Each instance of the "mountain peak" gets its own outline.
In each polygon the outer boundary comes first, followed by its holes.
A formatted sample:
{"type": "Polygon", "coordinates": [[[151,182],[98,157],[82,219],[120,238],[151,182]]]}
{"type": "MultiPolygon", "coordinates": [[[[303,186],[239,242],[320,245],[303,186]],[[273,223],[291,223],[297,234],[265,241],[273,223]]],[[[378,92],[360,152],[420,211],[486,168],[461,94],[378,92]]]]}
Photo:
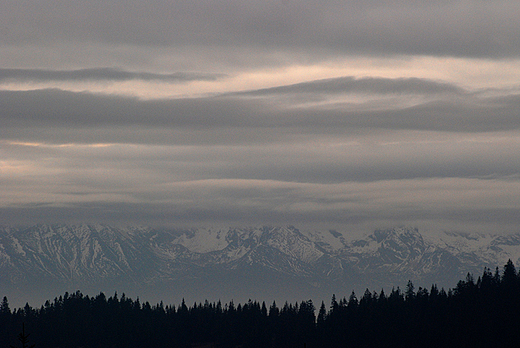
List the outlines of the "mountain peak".
{"type": "Polygon", "coordinates": [[[507,259],[518,260],[520,256],[520,235],[500,236],[489,235],[473,238],[452,234],[441,234],[437,239],[422,235],[416,227],[399,227],[377,230],[364,238],[347,240],[348,235],[332,230],[302,232],[294,226],[273,226],[221,228],[155,229],[136,227],[126,228],[86,224],[82,225],[41,225],[20,229],[6,227],[0,230],[0,289],[18,289],[22,283],[36,289],[50,283],[61,284],[64,288],[91,286],[102,283],[143,286],[150,284],[155,289],[165,286],[168,291],[177,287],[190,291],[201,288],[226,289],[224,293],[232,293],[250,284],[275,291],[299,292],[305,289],[324,292],[331,289],[342,289],[404,286],[409,279],[427,285],[451,286],[468,273],[480,273],[484,267],[494,268],[503,264],[507,259]]]}

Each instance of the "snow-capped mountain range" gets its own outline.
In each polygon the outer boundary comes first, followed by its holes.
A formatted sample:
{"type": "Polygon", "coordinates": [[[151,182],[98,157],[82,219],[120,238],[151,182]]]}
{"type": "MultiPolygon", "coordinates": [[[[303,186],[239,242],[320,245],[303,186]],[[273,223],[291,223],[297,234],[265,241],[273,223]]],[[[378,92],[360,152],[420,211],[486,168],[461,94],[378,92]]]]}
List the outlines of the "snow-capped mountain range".
{"type": "Polygon", "coordinates": [[[441,287],[452,287],[469,272],[477,276],[487,267],[492,269],[503,266],[509,258],[518,265],[520,257],[520,234],[504,236],[445,232],[435,236],[423,235],[415,228],[394,228],[376,231],[362,238],[355,239],[334,230],[303,232],[293,226],[269,227],[181,229],[156,229],[140,227],[119,228],[103,225],[37,225],[27,228],[4,227],[0,229],[0,291],[15,298],[45,299],[45,295],[58,294],[65,290],[86,289],[92,291],[111,290],[133,292],[145,297],[177,300],[182,297],[200,301],[206,298],[241,299],[253,298],[287,300],[310,298],[328,299],[332,293],[347,295],[353,290],[362,291],[366,288],[373,290],[403,286],[411,279],[418,286],[430,287],[434,283],[441,287]]]}

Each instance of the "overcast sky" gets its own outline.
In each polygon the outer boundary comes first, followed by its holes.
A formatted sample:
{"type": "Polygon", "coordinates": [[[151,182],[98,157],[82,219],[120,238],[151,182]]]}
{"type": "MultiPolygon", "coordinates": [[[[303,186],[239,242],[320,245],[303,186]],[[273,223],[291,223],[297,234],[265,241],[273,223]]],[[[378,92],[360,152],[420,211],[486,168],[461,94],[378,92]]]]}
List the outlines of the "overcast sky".
{"type": "Polygon", "coordinates": [[[291,224],[301,228],[335,228],[347,233],[404,225],[434,231],[520,232],[520,4],[518,0],[332,0],[318,1],[199,0],[195,1],[153,0],[72,1],[68,0],[0,0],[0,224],[103,222],[107,223],[181,226],[291,224]]]}

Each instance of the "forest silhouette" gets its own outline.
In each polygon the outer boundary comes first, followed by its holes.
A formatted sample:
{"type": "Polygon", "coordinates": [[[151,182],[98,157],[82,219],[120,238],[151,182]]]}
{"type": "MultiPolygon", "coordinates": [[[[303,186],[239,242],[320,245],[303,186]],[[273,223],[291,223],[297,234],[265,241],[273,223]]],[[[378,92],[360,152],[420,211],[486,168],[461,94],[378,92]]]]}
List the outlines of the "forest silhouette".
{"type": "Polygon", "coordinates": [[[11,310],[6,296],[0,304],[0,348],[12,346],[17,348],[17,338],[22,327],[29,333],[35,348],[81,348],[208,347],[466,347],[518,347],[520,342],[520,275],[509,260],[502,271],[486,269],[477,280],[470,273],[452,289],[446,291],[436,287],[416,289],[411,281],[404,289],[394,288],[390,293],[366,291],[359,299],[353,291],[350,296],[339,299],[333,295],[329,305],[322,303],[317,309],[311,300],[298,303],[270,304],[251,300],[244,304],[203,302],[189,306],[183,301],[179,306],[144,303],[116,293],[108,298],[104,293],[91,297],[78,292],[64,295],[47,302],[39,308],[32,308],[28,303],[22,308],[11,310]]]}

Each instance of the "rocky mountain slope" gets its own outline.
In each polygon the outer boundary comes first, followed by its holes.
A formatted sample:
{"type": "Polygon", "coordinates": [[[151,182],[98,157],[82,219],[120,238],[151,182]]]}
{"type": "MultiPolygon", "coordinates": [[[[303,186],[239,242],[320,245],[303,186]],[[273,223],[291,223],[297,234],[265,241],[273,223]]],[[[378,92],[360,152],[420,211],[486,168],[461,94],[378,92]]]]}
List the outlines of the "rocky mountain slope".
{"type": "Polygon", "coordinates": [[[250,298],[289,300],[304,298],[328,299],[332,293],[347,295],[353,290],[362,291],[367,287],[373,290],[405,285],[408,280],[426,287],[434,283],[444,287],[452,287],[469,272],[479,276],[485,267],[493,268],[503,265],[509,259],[518,264],[520,256],[520,234],[506,236],[451,233],[425,237],[414,228],[395,228],[376,231],[363,238],[355,239],[334,230],[303,232],[292,226],[283,227],[218,228],[166,230],[139,227],[119,228],[103,225],[37,225],[27,228],[0,228],[0,289],[11,298],[36,300],[61,293],[65,290],[100,291],[125,291],[146,297],[176,301],[183,297],[200,301],[206,298],[246,300],[250,298]]]}

